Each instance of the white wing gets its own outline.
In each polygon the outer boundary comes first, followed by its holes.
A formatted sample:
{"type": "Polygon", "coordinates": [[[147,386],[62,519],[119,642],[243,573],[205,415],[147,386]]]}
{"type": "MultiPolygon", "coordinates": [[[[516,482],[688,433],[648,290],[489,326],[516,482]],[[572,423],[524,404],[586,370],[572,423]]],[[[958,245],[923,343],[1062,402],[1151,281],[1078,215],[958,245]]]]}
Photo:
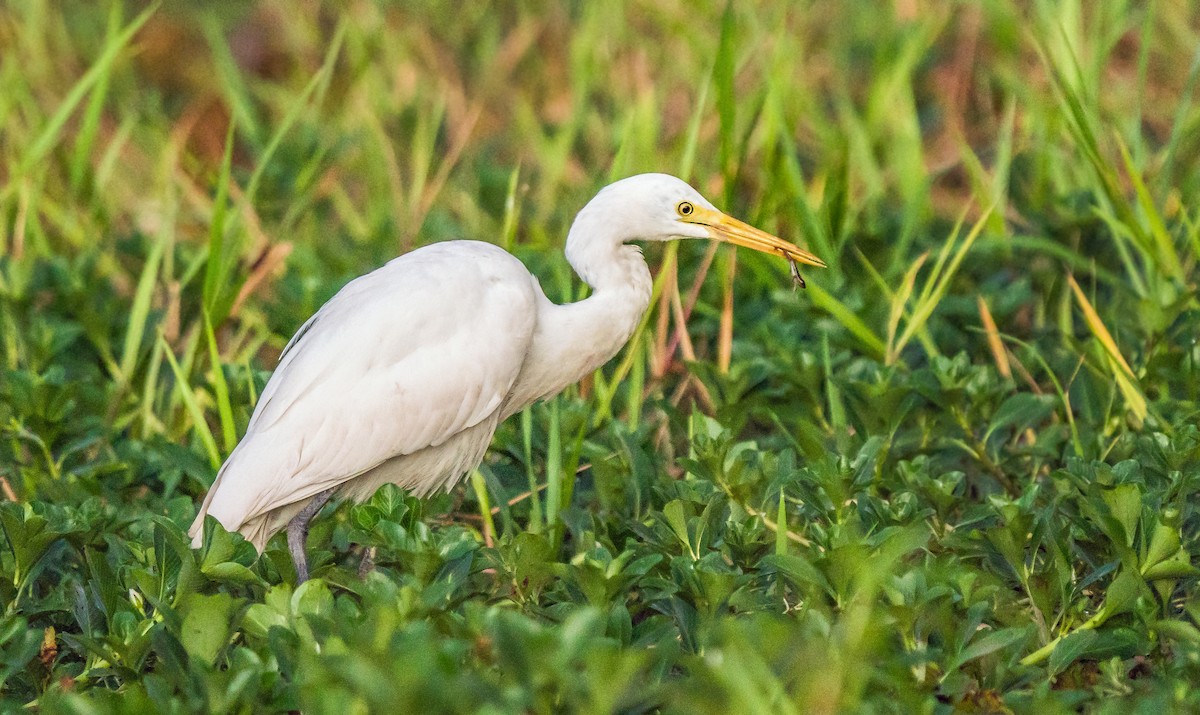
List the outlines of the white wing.
{"type": "Polygon", "coordinates": [[[230,531],[256,516],[312,496],[363,473],[391,458],[437,445],[492,416],[511,389],[521,369],[537,319],[536,281],[516,258],[490,243],[453,241],[423,247],[347,284],[302,327],[287,348],[261,397],[243,439],[220,470],[193,531],[210,512],[230,531]]]}

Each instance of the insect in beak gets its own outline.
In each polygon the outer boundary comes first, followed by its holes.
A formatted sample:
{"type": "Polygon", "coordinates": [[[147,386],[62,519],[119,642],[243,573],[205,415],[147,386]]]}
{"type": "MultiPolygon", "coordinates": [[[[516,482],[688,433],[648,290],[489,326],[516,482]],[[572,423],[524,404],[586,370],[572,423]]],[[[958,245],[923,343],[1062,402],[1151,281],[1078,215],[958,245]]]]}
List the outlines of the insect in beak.
{"type": "Polygon", "coordinates": [[[799,247],[720,212],[696,206],[684,220],[707,227],[710,235],[715,239],[752,249],[760,252],[779,255],[788,260],[794,287],[806,288],[805,282],[799,271],[798,263],[819,267],[825,267],[825,263],[815,255],[799,247]]]}
{"type": "Polygon", "coordinates": [[[800,273],[797,261],[789,254],[786,257],[790,265],[790,271],[793,282],[793,289],[797,288],[805,289],[806,285],[805,281],[800,273]]]}

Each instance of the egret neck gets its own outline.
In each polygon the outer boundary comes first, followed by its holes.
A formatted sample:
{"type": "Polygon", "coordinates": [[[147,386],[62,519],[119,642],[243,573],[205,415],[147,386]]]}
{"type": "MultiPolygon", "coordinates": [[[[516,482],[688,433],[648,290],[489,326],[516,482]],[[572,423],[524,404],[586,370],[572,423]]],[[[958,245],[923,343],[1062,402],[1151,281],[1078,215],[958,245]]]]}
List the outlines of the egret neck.
{"type": "Polygon", "coordinates": [[[546,299],[539,307],[532,347],[504,411],[510,414],[529,402],[556,394],[600,367],[616,355],[634,333],[649,304],[652,290],[652,278],[640,248],[624,242],[641,238],[628,232],[623,225],[586,208],[578,216],[568,236],[566,247],[567,260],[578,275],[593,290],[590,296],[574,303],[558,305],[546,299]]]}

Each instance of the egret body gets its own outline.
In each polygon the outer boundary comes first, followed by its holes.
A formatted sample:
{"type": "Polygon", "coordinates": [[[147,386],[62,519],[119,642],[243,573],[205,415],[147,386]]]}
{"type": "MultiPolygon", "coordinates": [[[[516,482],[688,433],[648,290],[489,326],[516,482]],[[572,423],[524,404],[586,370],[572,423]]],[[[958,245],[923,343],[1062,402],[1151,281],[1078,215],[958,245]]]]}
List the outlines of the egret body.
{"type": "Polygon", "coordinates": [[[480,463],[499,423],[529,404],[554,395],[606,363],[629,340],[650,302],[652,279],[640,250],[629,241],[664,241],[679,238],[715,238],[814,266],[825,265],[813,254],[723,214],[684,181],[664,174],[644,174],[618,181],[601,190],[577,215],[566,241],[566,260],[593,291],[587,299],[564,305],[551,303],[521,261],[492,243],[452,240],[416,249],[347,284],[298,330],[286,347],[252,414],[245,436],[223,464],[189,531],[199,547],[205,515],[213,515],[226,529],[240,531],[261,552],[270,536],[286,526],[299,581],[308,578],[304,544],[308,522],[332,495],[361,502],[388,481],[421,496],[449,488],[480,463]]]}

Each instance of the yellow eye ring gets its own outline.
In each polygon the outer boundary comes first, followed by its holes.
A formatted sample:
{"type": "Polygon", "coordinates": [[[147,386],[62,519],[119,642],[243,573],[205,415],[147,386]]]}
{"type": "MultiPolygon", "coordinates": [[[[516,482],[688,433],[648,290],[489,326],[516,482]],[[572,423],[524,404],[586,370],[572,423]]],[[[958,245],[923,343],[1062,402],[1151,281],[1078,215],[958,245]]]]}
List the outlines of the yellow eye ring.
{"type": "Polygon", "coordinates": [[[692,215],[695,210],[693,204],[687,201],[681,201],[676,207],[678,214],[682,217],[686,217],[692,215]]]}

